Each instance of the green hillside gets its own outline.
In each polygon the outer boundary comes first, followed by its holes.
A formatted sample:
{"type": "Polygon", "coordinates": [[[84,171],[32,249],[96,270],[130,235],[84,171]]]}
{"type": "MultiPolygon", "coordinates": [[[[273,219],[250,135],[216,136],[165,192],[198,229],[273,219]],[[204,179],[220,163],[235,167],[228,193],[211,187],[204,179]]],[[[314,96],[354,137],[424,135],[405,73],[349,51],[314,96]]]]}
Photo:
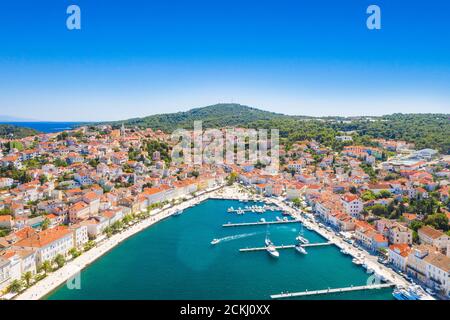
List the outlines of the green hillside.
{"type": "Polygon", "coordinates": [[[0,138],[13,138],[18,139],[38,134],[41,132],[30,128],[7,124],[0,124],[0,138]]]}
{"type": "Polygon", "coordinates": [[[218,128],[232,126],[270,129],[275,128],[280,130],[280,136],[287,142],[309,139],[314,139],[319,142],[339,150],[344,144],[336,141],[335,137],[341,131],[357,131],[354,143],[369,144],[370,138],[379,138],[405,140],[416,144],[417,149],[428,148],[434,148],[445,154],[450,154],[450,114],[396,114],[379,117],[328,117],[318,118],[302,116],[290,116],[261,110],[238,104],[218,104],[201,108],[197,108],[184,112],[154,115],[142,118],[138,118],[111,123],[117,127],[123,124],[128,127],[135,126],[170,132],[178,128],[192,129],[195,120],[203,120],[203,128],[218,128]]]}
{"type": "Polygon", "coordinates": [[[168,132],[170,132],[178,128],[182,128],[189,129],[193,128],[193,122],[199,120],[203,121],[203,128],[213,128],[231,126],[243,126],[251,122],[258,120],[267,120],[283,118],[289,118],[289,116],[261,110],[237,104],[217,104],[215,105],[192,109],[188,111],[168,114],[161,114],[140,118],[131,119],[115,123],[118,125],[123,123],[127,126],[149,127],[156,130],[159,129],[168,132]]]}

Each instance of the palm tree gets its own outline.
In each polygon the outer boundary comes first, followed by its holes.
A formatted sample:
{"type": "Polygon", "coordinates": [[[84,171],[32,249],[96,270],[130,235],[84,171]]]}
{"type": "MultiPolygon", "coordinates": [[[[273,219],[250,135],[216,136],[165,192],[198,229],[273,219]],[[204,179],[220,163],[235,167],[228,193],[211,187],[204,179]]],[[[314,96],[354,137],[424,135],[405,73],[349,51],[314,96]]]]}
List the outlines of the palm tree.
{"type": "Polygon", "coordinates": [[[22,276],[22,280],[25,281],[26,285],[26,287],[29,287],[31,283],[31,281],[33,277],[33,276],[32,272],[28,271],[29,272],[25,272],[22,276]]]}
{"type": "Polygon", "coordinates": [[[54,261],[57,265],[59,269],[60,268],[63,267],[66,261],[63,255],[61,254],[59,254],[55,257],[54,261]]]}
{"type": "Polygon", "coordinates": [[[41,226],[42,227],[42,231],[43,230],[49,229],[48,228],[50,224],[50,220],[47,218],[45,218],[41,226]]]}
{"type": "Polygon", "coordinates": [[[20,281],[16,279],[8,286],[7,290],[12,293],[16,293],[20,292],[23,286],[23,283],[20,281]]]}
{"type": "Polygon", "coordinates": [[[47,273],[52,271],[52,266],[51,262],[47,260],[48,261],[44,261],[41,267],[45,274],[47,274],[47,273]]]}
{"type": "Polygon", "coordinates": [[[80,252],[76,249],[78,248],[73,247],[75,248],[71,248],[69,251],[69,254],[74,258],[78,257],[80,254],[80,252]]]}

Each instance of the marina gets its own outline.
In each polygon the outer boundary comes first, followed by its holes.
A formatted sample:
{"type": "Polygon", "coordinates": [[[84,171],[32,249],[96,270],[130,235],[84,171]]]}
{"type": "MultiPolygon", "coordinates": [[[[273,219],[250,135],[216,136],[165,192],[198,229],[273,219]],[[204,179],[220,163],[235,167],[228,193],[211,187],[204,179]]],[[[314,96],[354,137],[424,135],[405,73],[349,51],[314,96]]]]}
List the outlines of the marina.
{"type": "MultiPolygon", "coordinates": [[[[346,288],[351,285],[361,286],[366,284],[368,276],[365,269],[352,263],[350,257],[341,253],[339,248],[312,229],[302,229],[298,220],[278,221],[275,217],[283,217],[286,210],[266,211],[263,216],[269,223],[262,223],[258,221],[262,217],[256,212],[248,212],[243,215],[230,215],[227,209],[231,206],[238,207],[241,202],[234,200],[206,200],[193,207],[185,208],[182,215],[164,221],[131,237],[96,261],[81,272],[82,290],[70,290],[64,285],[48,296],[47,299],[241,299],[268,299],[274,290],[281,292],[299,292],[306,289],[317,290],[326,287],[346,288]],[[300,244],[302,248],[317,248],[305,255],[295,250],[296,238],[301,231],[310,244],[300,244]],[[136,256],[145,257],[139,261],[139,268],[124,274],[123,269],[135,264],[136,256]],[[248,255],[239,254],[243,251],[254,251],[262,254],[248,255]],[[223,228],[223,221],[228,221],[227,225],[239,226],[239,228],[223,228]],[[211,282],[221,290],[211,291],[210,286],[211,282]],[[155,243],[159,245],[142,246],[141,243],[155,243]],[[273,243],[286,243],[290,245],[277,246],[273,243]],[[266,238],[271,242],[264,246],[266,238]],[[332,264],[334,272],[328,272],[332,264]]],[[[380,290],[352,291],[340,293],[338,297],[331,294],[320,296],[324,299],[393,299],[392,291],[387,288],[380,290]]]]}
{"type": "Polygon", "coordinates": [[[239,223],[231,223],[231,222],[221,225],[224,227],[233,227],[250,226],[267,225],[278,224],[282,224],[297,223],[300,221],[299,220],[292,220],[286,220],[266,221],[251,222],[239,223]]]}
{"type": "Polygon", "coordinates": [[[278,210],[277,206],[269,205],[266,204],[261,206],[259,205],[246,206],[243,208],[239,207],[236,209],[233,207],[228,208],[226,212],[231,213],[244,214],[249,212],[258,213],[264,213],[267,211],[273,211],[271,212],[278,210]]]}
{"type": "MultiPolygon", "coordinates": [[[[317,247],[334,245],[330,242],[326,242],[324,243],[320,243],[306,244],[300,246],[302,247],[317,247]]],[[[267,249],[264,247],[255,247],[253,248],[242,248],[238,250],[241,252],[246,252],[259,251],[263,251],[267,249]]],[[[275,246],[275,247],[277,250],[282,249],[295,249],[296,245],[282,245],[280,246],[275,246]]]]}

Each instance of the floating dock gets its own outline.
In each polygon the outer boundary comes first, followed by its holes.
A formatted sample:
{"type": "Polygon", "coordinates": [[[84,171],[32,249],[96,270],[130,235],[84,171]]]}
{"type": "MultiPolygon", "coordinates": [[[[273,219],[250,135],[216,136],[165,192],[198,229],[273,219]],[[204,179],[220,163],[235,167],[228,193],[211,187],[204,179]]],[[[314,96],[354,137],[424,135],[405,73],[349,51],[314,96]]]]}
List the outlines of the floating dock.
{"type": "Polygon", "coordinates": [[[288,293],[275,294],[270,296],[273,299],[281,299],[285,298],[298,297],[316,295],[336,293],[367,290],[378,289],[393,287],[395,285],[392,283],[385,283],[383,284],[379,284],[359,286],[355,286],[339,288],[319,290],[307,291],[288,293]]]}
{"type": "Polygon", "coordinates": [[[274,224],[278,224],[297,223],[301,221],[297,219],[293,219],[295,220],[291,220],[283,221],[285,220],[279,221],[267,221],[263,222],[259,221],[257,222],[237,223],[230,223],[224,224],[221,226],[226,227],[230,227],[247,226],[266,225],[274,224]]]}
{"type": "MultiPolygon", "coordinates": [[[[331,242],[327,242],[323,243],[317,243],[303,244],[300,246],[305,247],[313,247],[324,246],[333,245],[333,243],[331,242]]],[[[262,251],[266,250],[266,247],[256,247],[254,248],[243,248],[238,250],[241,252],[247,252],[258,251],[262,251]]],[[[295,247],[295,245],[284,245],[280,246],[275,246],[276,249],[294,249],[295,247]]]]}

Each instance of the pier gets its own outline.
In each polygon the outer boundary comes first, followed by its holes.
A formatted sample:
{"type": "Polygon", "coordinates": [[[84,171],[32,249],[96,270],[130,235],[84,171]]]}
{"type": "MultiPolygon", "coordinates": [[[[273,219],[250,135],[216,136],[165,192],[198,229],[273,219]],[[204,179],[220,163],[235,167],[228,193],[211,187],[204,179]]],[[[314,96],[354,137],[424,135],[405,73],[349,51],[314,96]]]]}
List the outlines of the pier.
{"type": "Polygon", "coordinates": [[[238,223],[228,223],[221,225],[224,227],[229,227],[248,226],[265,225],[276,224],[280,224],[297,223],[301,221],[297,219],[293,220],[289,220],[285,221],[284,220],[278,221],[266,221],[264,222],[260,221],[256,222],[238,223]]]}
{"type": "MultiPolygon", "coordinates": [[[[300,245],[305,248],[308,247],[328,246],[334,244],[331,242],[325,242],[323,243],[318,243],[304,244],[300,245]]],[[[244,248],[238,250],[241,252],[245,252],[262,251],[266,250],[266,247],[257,247],[253,248],[244,248]]],[[[295,245],[284,245],[280,246],[275,246],[276,249],[294,249],[295,247],[295,245]]]]}
{"type": "Polygon", "coordinates": [[[379,284],[359,286],[355,286],[339,288],[331,289],[330,288],[322,290],[304,291],[300,292],[286,293],[271,295],[271,299],[280,299],[285,298],[298,297],[316,295],[336,293],[345,292],[356,291],[376,289],[389,288],[395,285],[392,283],[386,283],[382,284],[379,284]]]}

